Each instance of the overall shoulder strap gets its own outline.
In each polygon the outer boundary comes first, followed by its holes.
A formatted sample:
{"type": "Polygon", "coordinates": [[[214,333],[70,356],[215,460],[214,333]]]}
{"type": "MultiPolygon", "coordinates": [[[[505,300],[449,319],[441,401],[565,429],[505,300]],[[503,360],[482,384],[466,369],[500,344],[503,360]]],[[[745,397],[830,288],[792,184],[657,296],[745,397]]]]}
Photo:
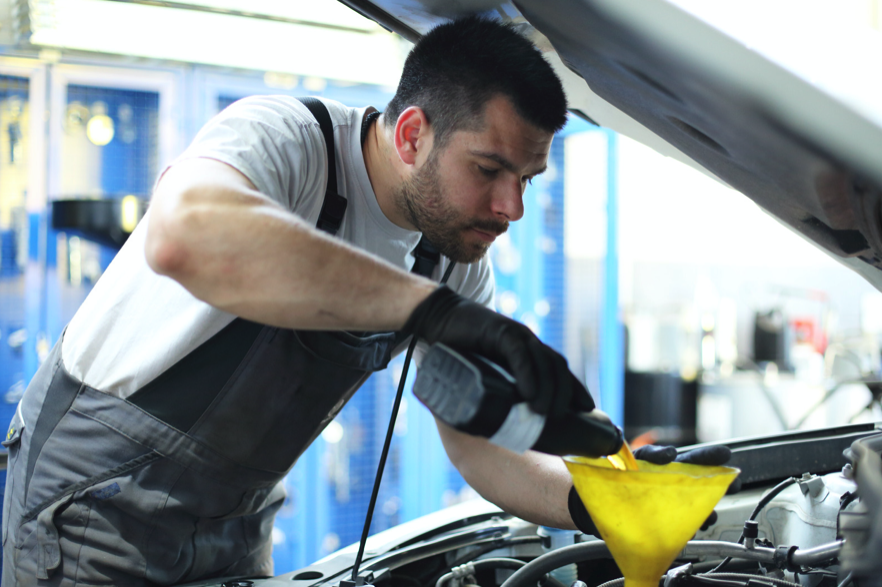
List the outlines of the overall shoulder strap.
{"type": "MultiPolygon", "coordinates": [[[[264,325],[237,318],[212,337],[150,382],[129,396],[128,401],[181,431],[187,431],[196,423],[232,375],[264,328],[264,325]]],[[[315,117],[320,126],[327,148],[328,174],[326,192],[316,227],[333,235],[340,229],[348,201],[337,193],[337,187],[333,125],[327,108],[320,100],[313,98],[298,98],[315,117]]]]}
{"type": "Polygon", "coordinates": [[[303,105],[307,107],[318,122],[326,143],[328,172],[327,185],[325,196],[316,227],[334,236],[341,226],[348,202],[345,197],[338,194],[335,155],[335,148],[333,128],[333,124],[326,106],[321,100],[311,97],[297,98],[303,105]]]}
{"type": "Polygon", "coordinates": [[[411,272],[430,279],[435,268],[440,261],[440,253],[425,236],[422,236],[413,253],[415,261],[411,272]]]}
{"type": "MultiPolygon", "coordinates": [[[[328,172],[327,188],[317,227],[333,235],[337,232],[342,222],[348,202],[345,197],[338,194],[336,187],[336,172],[333,131],[333,125],[327,108],[321,100],[310,97],[297,98],[306,106],[317,120],[324,136],[327,148],[328,172]]],[[[440,261],[440,252],[423,236],[413,253],[415,258],[414,266],[412,272],[429,278],[440,261]]],[[[373,112],[367,116],[363,124],[361,136],[363,144],[368,127],[380,116],[380,112],[373,112]]]]}

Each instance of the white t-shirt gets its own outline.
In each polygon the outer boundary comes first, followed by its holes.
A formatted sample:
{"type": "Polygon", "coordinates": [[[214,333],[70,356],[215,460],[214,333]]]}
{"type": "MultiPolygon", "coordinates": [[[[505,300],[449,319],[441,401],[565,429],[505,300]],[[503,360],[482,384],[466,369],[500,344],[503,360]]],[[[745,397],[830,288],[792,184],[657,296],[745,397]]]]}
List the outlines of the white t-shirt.
{"type": "MultiPolygon", "coordinates": [[[[155,274],[145,262],[145,236],[150,217],[149,210],[68,325],[62,345],[62,360],[69,373],[94,388],[124,398],[142,387],[229,324],[236,317],[197,299],[173,279],[155,274]]],[[[326,148],[320,127],[306,108],[296,99],[283,96],[262,96],[243,99],[221,112],[200,131],[188,149],[176,161],[203,156],[221,161],[239,170],[262,192],[315,226],[323,202],[327,177],[326,148]]],[[[337,236],[407,271],[414,265],[411,253],[422,235],[393,224],[381,210],[369,180],[362,153],[360,134],[366,108],[354,109],[326,100],[334,126],[338,191],[348,199],[346,214],[337,236]]],[[[479,262],[455,266],[448,283],[452,289],[485,306],[493,306],[494,278],[488,257],[479,262]]],[[[449,263],[443,257],[433,276],[438,281],[449,263]]]]}

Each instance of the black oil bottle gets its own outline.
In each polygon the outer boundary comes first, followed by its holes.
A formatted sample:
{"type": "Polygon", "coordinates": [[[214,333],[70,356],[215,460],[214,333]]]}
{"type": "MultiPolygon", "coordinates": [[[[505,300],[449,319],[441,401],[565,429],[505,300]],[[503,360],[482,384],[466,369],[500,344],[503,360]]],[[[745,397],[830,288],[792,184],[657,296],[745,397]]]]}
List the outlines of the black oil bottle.
{"type": "Polygon", "coordinates": [[[532,411],[517,393],[515,379],[499,366],[478,356],[465,356],[442,344],[434,344],[422,360],[414,385],[414,394],[437,418],[456,429],[469,434],[485,437],[495,444],[519,452],[529,449],[555,455],[571,455],[597,457],[616,453],[621,448],[623,441],[622,431],[599,411],[573,413],[557,418],[549,419],[532,411]]]}

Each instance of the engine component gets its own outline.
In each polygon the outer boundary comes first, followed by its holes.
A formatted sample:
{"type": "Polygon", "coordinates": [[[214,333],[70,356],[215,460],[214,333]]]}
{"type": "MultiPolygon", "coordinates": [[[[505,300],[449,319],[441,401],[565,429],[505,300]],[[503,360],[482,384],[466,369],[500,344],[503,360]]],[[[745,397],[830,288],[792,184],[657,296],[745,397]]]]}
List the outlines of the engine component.
{"type": "MultiPolygon", "coordinates": [[[[830,562],[841,553],[843,540],[808,549],[800,549],[796,547],[784,547],[772,548],[757,546],[751,550],[740,544],[728,542],[704,541],[689,541],[681,554],[681,557],[708,556],[724,556],[755,561],[785,569],[815,566],[830,562]]],[[[517,571],[503,583],[502,587],[525,587],[533,584],[549,571],[564,564],[602,558],[606,549],[605,544],[601,542],[590,542],[560,549],[537,558],[517,571]]],[[[729,574],[718,573],[710,576],[715,578],[722,577],[729,574]]]]}
{"type": "MultiPolygon", "coordinates": [[[[745,539],[749,537],[748,533],[752,534],[754,529],[752,525],[748,527],[748,523],[754,522],[759,514],[771,500],[789,486],[797,481],[793,478],[788,478],[777,485],[762,498],[754,509],[747,521],[737,542],[739,545],[744,544],[745,539]]],[[[731,561],[731,557],[727,557],[716,567],[710,573],[715,573],[720,571],[731,561]]],[[[751,538],[755,539],[756,535],[751,538]]]]}
{"type": "Polygon", "coordinates": [[[882,435],[876,435],[854,442],[845,455],[852,461],[860,502],[854,510],[840,512],[840,530],[847,543],[841,555],[842,573],[851,573],[853,579],[857,579],[862,587],[882,587],[882,562],[878,555],[882,550],[882,458],[879,453],[882,452],[882,435]]]}
{"type": "MultiPolygon", "coordinates": [[[[736,442],[744,472],[753,481],[737,494],[725,496],[716,508],[719,515],[717,523],[698,534],[678,555],[676,565],[692,564],[691,572],[683,577],[681,587],[707,586],[722,587],[791,587],[798,582],[804,587],[866,587],[875,579],[873,531],[871,508],[862,501],[882,501],[882,491],[863,481],[865,473],[879,472],[880,463],[870,466],[856,455],[861,448],[848,451],[855,465],[843,472],[842,441],[874,433],[870,425],[858,425],[825,431],[772,436],[736,442]],[[745,545],[736,544],[746,522],[762,501],[765,505],[756,517],[756,539],[751,522],[746,524],[745,545]],[[795,455],[793,466],[774,477],[769,462],[784,462],[795,455]],[[706,573],[726,557],[733,557],[724,573],[706,573]],[[839,562],[853,559],[869,566],[844,571],[839,562]],[[847,546],[840,540],[837,519],[841,512],[847,546]],[[782,490],[773,492],[775,485],[789,477],[795,480],[782,490]],[[841,461],[834,463],[831,455],[837,446],[841,461]],[[797,472],[792,469],[807,462],[812,464],[797,472]],[[821,476],[804,475],[805,470],[821,476]],[[853,556],[845,553],[855,547],[853,556]],[[860,535],[868,541],[862,545],[860,535]],[[859,477],[859,490],[854,480],[859,477]]],[[[476,500],[463,503],[374,535],[356,582],[385,587],[432,587],[453,569],[473,562],[474,573],[443,581],[444,587],[496,587],[508,581],[505,587],[522,587],[535,579],[553,586],[551,571],[577,562],[581,587],[621,587],[621,581],[608,583],[621,574],[604,542],[585,535],[577,535],[578,545],[558,546],[539,534],[537,526],[502,513],[490,503],[476,500]],[[488,558],[518,560],[525,565],[510,576],[514,569],[483,562],[488,558]],[[523,576],[536,570],[538,579],[523,576]]],[[[350,576],[357,545],[353,545],[309,566],[273,579],[240,578],[261,587],[332,587],[350,576]]],[[[202,587],[219,587],[233,577],[205,582],[202,587]]],[[[511,568],[521,563],[506,563],[511,568]]]]}
{"type": "MultiPolygon", "coordinates": [[[[546,550],[555,550],[570,545],[575,544],[575,536],[578,532],[542,526],[537,529],[537,534],[548,540],[546,550]]],[[[575,564],[569,565],[565,565],[551,572],[551,576],[555,578],[565,585],[569,586],[578,580],[578,570],[575,564]]]]}

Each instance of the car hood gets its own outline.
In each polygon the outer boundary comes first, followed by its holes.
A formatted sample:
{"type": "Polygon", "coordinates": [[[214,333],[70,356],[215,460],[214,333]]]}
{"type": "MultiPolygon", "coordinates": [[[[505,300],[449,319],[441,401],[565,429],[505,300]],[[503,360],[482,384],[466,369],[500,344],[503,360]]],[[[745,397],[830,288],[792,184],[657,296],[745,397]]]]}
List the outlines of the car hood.
{"type": "MultiPolygon", "coordinates": [[[[412,41],[437,24],[461,14],[482,13],[513,22],[542,49],[564,82],[571,110],[584,118],[628,136],[699,169],[746,195],[764,210],[882,290],[882,108],[872,109],[877,100],[859,87],[856,100],[821,85],[806,72],[787,67],[666,0],[526,0],[500,3],[483,0],[340,0],[412,41]]],[[[829,62],[847,64],[865,77],[880,75],[871,53],[850,54],[846,48],[824,47],[829,62]],[[867,61],[861,70],[859,60],[867,61]]]]}

